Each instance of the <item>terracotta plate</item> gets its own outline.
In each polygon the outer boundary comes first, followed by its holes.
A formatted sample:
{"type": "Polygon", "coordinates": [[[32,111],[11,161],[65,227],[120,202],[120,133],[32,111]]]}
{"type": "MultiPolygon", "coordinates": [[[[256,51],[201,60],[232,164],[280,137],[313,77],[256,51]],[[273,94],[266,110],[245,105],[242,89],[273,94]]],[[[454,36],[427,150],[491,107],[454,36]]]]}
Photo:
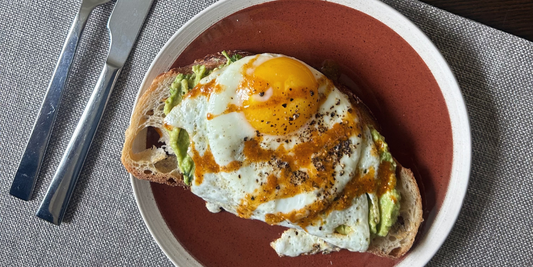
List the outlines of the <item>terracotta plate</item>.
{"type": "Polygon", "coordinates": [[[343,75],[341,81],[357,93],[375,115],[390,146],[392,153],[404,166],[413,169],[422,193],[425,219],[413,249],[400,260],[383,259],[366,253],[350,253],[346,251],[324,255],[279,258],[269,245],[285,229],[270,226],[262,222],[241,219],[228,213],[211,214],[206,210],[203,201],[184,189],[152,184],[131,178],[132,184],[141,213],[154,238],[173,263],[183,266],[347,266],[356,263],[360,266],[403,266],[424,265],[436,252],[452,228],[462,204],[469,177],[471,150],[470,132],[466,110],[459,88],[449,68],[438,51],[423,33],[404,17],[383,3],[372,0],[351,1],[345,0],[327,1],[301,0],[279,1],[252,0],[248,1],[221,1],[203,11],[177,31],[160,52],[146,75],[139,94],[145,90],[156,76],[174,66],[186,65],[207,54],[223,50],[240,49],[258,53],[265,52],[280,53],[295,57],[317,68],[326,60],[332,60],[340,64],[343,75]]]}

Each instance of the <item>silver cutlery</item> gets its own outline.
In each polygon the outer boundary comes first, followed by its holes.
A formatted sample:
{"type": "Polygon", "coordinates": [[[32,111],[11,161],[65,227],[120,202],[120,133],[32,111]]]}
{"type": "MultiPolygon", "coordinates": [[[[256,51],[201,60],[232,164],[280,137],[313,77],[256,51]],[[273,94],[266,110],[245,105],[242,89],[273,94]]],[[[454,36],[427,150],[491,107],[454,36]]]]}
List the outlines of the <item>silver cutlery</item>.
{"type": "Polygon", "coordinates": [[[111,38],[111,43],[107,59],[98,81],[64,154],[46,194],[37,212],[36,216],[55,224],[60,225],[64,216],[87,154],[110,95],[117,79],[139,33],[152,4],[153,0],[117,0],[107,25],[111,38]]]}
{"type": "Polygon", "coordinates": [[[71,26],[48,87],[47,91],[23,154],[10,190],[10,194],[25,201],[30,199],[35,186],[50,138],[63,90],[65,86],[70,68],[82,33],[88,18],[91,12],[96,6],[109,2],[111,0],[84,0],[71,26]]]}

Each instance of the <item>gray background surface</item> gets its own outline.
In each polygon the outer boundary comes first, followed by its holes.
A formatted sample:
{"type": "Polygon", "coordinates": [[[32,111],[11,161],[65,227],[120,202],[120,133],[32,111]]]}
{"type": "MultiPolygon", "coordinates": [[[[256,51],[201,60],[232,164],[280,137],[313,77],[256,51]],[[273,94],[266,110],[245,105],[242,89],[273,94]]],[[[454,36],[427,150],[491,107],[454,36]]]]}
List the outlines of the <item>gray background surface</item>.
{"type": "MultiPolygon", "coordinates": [[[[76,0],[52,1],[16,0],[0,2],[0,144],[0,266],[142,265],[161,266],[171,265],[148,232],[137,209],[127,174],[120,164],[120,150],[134,99],[144,74],[157,53],[176,30],[192,17],[215,1],[157,0],[116,85],[94,141],[64,222],[60,228],[37,219],[34,214],[46,191],[56,167],[93,88],[104,63],[109,40],[105,26],[113,3],[96,8],[91,16],[81,40],[40,177],[32,201],[25,202],[10,196],[8,192],[18,163],[70,25],[81,2],[76,0]]],[[[404,0],[384,0],[421,28],[436,45],[450,65],[458,80],[468,108],[472,130],[473,156],[471,179],[464,205],[456,224],[447,240],[429,264],[433,266],[531,266],[533,259],[531,240],[533,229],[533,214],[529,211],[533,205],[533,80],[533,43],[457,16],[416,1],[404,0]]]]}

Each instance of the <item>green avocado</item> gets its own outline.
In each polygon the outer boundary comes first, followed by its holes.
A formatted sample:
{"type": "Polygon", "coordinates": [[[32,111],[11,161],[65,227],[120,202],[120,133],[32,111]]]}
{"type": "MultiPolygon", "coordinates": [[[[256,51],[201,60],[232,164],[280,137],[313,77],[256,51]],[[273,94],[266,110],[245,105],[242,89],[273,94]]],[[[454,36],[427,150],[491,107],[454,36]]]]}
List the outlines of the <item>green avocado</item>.
{"type": "MultiPolygon", "coordinates": [[[[381,196],[372,197],[369,195],[370,200],[369,221],[369,225],[371,233],[380,236],[386,236],[391,227],[397,220],[399,214],[401,197],[395,188],[383,193],[381,196]]],[[[392,183],[396,184],[396,164],[394,161],[384,137],[379,132],[373,128],[371,128],[372,137],[377,147],[381,162],[387,162],[391,164],[382,165],[382,167],[390,166],[392,175],[392,183]]]]}
{"type": "MultiPolygon", "coordinates": [[[[168,115],[172,109],[180,103],[181,103],[183,96],[198,84],[200,80],[211,73],[202,65],[196,65],[192,67],[192,74],[178,74],[170,87],[170,96],[165,101],[164,114],[168,115]]],[[[179,169],[184,176],[184,183],[189,186],[193,177],[194,163],[191,157],[187,153],[189,145],[189,136],[187,132],[179,128],[175,128],[169,131],[170,137],[170,146],[176,155],[179,169]]],[[[224,51],[222,53],[227,59],[226,66],[240,59],[242,57],[237,54],[230,56],[224,51]]]]}
{"type": "Polygon", "coordinates": [[[381,217],[381,222],[379,225],[377,233],[378,236],[386,236],[391,227],[396,223],[399,214],[400,204],[400,195],[398,194],[396,189],[392,189],[384,194],[379,198],[380,211],[381,217]]]}
{"type": "Polygon", "coordinates": [[[183,175],[184,181],[185,184],[190,185],[192,178],[193,173],[194,163],[191,157],[187,153],[188,148],[189,144],[189,138],[188,133],[184,130],[179,128],[175,128],[170,132],[170,145],[175,153],[177,158],[178,164],[180,170],[183,175]]]}
{"type": "MultiPolygon", "coordinates": [[[[181,102],[184,95],[197,84],[204,77],[208,74],[204,65],[196,65],[192,67],[193,73],[185,75],[183,74],[178,74],[170,87],[170,96],[165,101],[164,112],[166,116],[173,108],[181,102]]],[[[184,183],[190,185],[193,175],[194,163],[191,157],[187,153],[189,142],[189,137],[187,132],[179,128],[175,128],[169,131],[170,137],[170,146],[176,155],[179,169],[184,176],[184,183]]]]}
{"type": "Polygon", "coordinates": [[[173,82],[170,87],[170,95],[165,101],[164,114],[168,115],[172,109],[174,107],[180,103],[183,97],[188,91],[196,86],[200,80],[208,74],[204,65],[196,65],[192,67],[193,73],[189,74],[178,74],[173,82]]]}

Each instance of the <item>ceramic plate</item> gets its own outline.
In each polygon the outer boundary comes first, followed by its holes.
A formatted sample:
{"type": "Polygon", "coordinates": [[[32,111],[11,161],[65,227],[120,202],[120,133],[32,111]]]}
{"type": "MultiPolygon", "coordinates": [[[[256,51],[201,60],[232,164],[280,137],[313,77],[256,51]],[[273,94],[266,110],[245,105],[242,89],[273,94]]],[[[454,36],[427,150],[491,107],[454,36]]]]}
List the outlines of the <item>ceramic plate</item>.
{"type": "Polygon", "coordinates": [[[422,266],[434,255],[444,241],[456,220],[466,191],[470,170],[471,148],[470,132],[466,110],[458,85],[448,66],[436,48],[422,32],[401,14],[379,1],[369,0],[352,1],[344,0],[327,1],[297,0],[273,1],[252,0],[248,1],[220,1],[200,13],[179,29],[158,54],[146,75],[139,94],[148,88],[153,79],[173,66],[183,66],[204,55],[224,50],[239,49],[257,53],[265,52],[280,53],[295,57],[317,68],[326,60],[332,60],[339,64],[342,73],[341,82],[353,90],[368,106],[382,126],[382,133],[387,139],[392,153],[400,163],[414,172],[423,197],[424,219],[414,246],[408,254],[399,260],[389,260],[365,253],[352,253],[345,251],[324,255],[279,258],[269,245],[285,229],[258,221],[245,220],[224,212],[213,215],[207,211],[202,200],[183,189],[148,183],[132,178],[132,184],[140,211],[155,240],[171,261],[180,266],[345,266],[355,264],[367,266],[422,266]]]}

